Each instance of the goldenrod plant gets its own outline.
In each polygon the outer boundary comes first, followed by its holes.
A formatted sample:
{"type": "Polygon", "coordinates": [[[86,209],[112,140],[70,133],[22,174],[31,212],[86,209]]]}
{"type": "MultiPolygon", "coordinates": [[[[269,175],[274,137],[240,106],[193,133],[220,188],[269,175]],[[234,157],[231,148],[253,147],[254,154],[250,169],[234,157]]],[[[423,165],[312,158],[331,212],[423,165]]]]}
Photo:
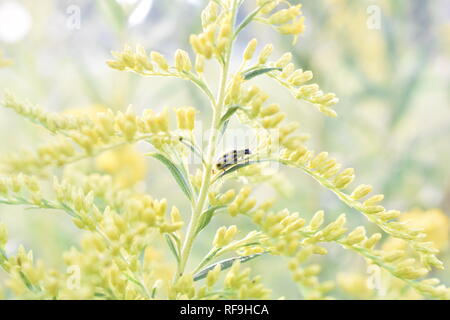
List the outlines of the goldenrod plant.
{"type": "MultiPolygon", "coordinates": [[[[404,298],[403,293],[408,292],[419,298],[450,299],[450,289],[428,274],[444,267],[438,256],[438,249],[448,243],[448,231],[434,232],[440,225],[426,225],[418,212],[405,214],[382,207],[383,194],[373,194],[371,185],[352,186],[356,170],[344,167],[327,152],[314,152],[306,146],[308,135],[298,131],[299,123],[287,120],[281,104],[269,102],[269,93],[257,85],[257,78],[267,77],[283,87],[297,99],[315,108],[325,116],[336,118],[337,95],[324,91],[313,80],[313,73],[293,64],[291,52],[272,58],[273,45],[251,40],[242,53],[237,53],[234,45],[245,28],[254,23],[266,24],[284,36],[291,36],[295,44],[306,28],[301,5],[284,0],[211,0],[201,14],[202,31],[190,36],[191,54],[184,50],[175,50],[173,60],[156,51],[148,51],[142,46],[127,46],[106,63],[113,69],[146,77],[178,78],[193,83],[211,104],[206,146],[198,138],[199,108],[184,106],[157,112],[150,108],[137,115],[131,106],[124,112],[107,109],[92,113],[51,113],[6,93],[2,105],[50,132],[54,138],[50,143],[3,156],[1,160],[0,204],[64,212],[83,233],[80,245],[65,252],[62,258],[68,270],[55,269],[34,258],[33,253],[21,245],[16,252],[7,252],[8,232],[5,224],[0,224],[0,265],[8,275],[6,285],[16,297],[35,299],[265,299],[282,297],[272,295],[263,278],[255,274],[247,265],[255,265],[269,254],[287,262],[285,266],[304,299],[332,299],[335,281],[319,281],[322,266],[314,256],[327,255],[330,243],[356,254],[390,286],[389,294],[381,295],[375,287],[367,287],[367,275],[337,273],[336,283],[355,298],[404,298]],[[331,192],[353,211],[348,220],[355,221],[354,213],[358,212],[380,231],[370,234],[364,226],[349,228],[346,214],[331,220],[320,207],[311,219],[294,208],[276,209],[277,198],[257,201],[255,188],[268,178],[261,178],[261,172],[271,162],[301,171],[331,192]],[[139,186],[146,173],[144,157],[151,157],[160,161],[172,176],[174,186],[180,189],[190,209],[187,213],[170,203],[175,199],[156,199],[139,186]],[[220,148],[221,141],[231,134],[230,120],[239,120],[241,125],[257,132],[257,145],[246,149],[235,149],[223,154],[220,148]],[[213,238],[206,238],[204,230],[211,228],[219,215],[226,215],[229,223],[217,229],[213,238]],[[247,17],[237,20],[243,2],[252,3],[254,9],[247,17]],[[210,243],[203,257],[193,257],[193,248],[200,243],[210,243]],[[219,79],[206,76],[205,69],[214,66],[220,69],[219,79]],[[251,221],[254,230],[241,229],[237,217],[251,221]],[[93,159],[97,171],[78,164],[85,159],[93,159]],[[149,152],[142,152],[134,146],[142,142],[153,149],[149,152]]],[[[427,214],[438,215],[448,228],[448,219],[437,210],[427,214]]]]}

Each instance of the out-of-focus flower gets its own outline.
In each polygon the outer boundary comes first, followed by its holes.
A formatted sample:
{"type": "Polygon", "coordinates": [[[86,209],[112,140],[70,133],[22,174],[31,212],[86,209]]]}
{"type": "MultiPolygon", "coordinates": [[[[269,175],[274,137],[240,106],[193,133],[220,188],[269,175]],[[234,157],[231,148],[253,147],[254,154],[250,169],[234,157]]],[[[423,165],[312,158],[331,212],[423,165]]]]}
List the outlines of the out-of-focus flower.
{"type": "MultiPolygon", "coordinates": [[[[418,209],[414,209],[400,216],[400,221],[406,222],[407,220],[409,226],[413,228],[419,228],[423,230],[427,236],[424,240],[433,242],[435,248],[439,250],[444,250],[448,248],[449,242],[450,220],[448,216],[442,211],[438,209],[433,209],[425,211],[418,209]]],[[[405,242],[398,239],[390,239],[383,245],[383,249],[400,250],[405,248],[406,244],[405,242]]]]}
{"type": "MultiPolygon", "coordinates": [[[[138,152],[134,146],[130,145],[124,145],[123,147],[117,148],[100,154],[95,160],[95,165],[97,169],[109,174],[113,177],[115,183],[116,183],[121,187],[130,187],[143,180],[147,172],[147,167],[145,159],[142,153],[138,152]]],[[[108,110],[103,106],[94,104],[87,108],[70,110],[66,111],[67,113],[76,115],[82,113],[87,114],[97,120],[95,116],[98,113],[108,110]]]]}
{"type": "Polygon", "coordinates": [[[401,221],[407,221],[410,226],[419,228],[423,228],[428,237],[425,239],[434,243],[437,249],[442,250],[448,247],[449,239],[450,224],[450,220],[448,216],[442,211],[438,209],[433,209],[425,211],[417,209],[415,209],[401,216],[401,221]]]}
{"type": "Polygon", "coordinates": [[[368,277],[364,275],[360,274],[355,274],[345,273],[347,274],[342,273],[337,276],[337,282],[339,286],[344,292],[350,296],[361,299],[368,299],[374,296],[374,291],[368,287],[367,282],[368,284],[368,277]]]}
{"type": "MultiPolygon", "coordinates": [[[[333,13],[329,22],[330,29],[341,35],[345,35],[346,44],[350,50],[354,53],[353,58],[357,60],[367,76],[376,81],[384,81],[389,74],[386,52],[386,43],[383,37],[383,32],[380,30],[372,30],[367,27],[368,16],[364,5],[356,5],[350,1],[342,0],[333,0],[332,5],[333,13]]],[[[383,10],[387,9],[383,6],[383,10]]]]}
{"type": "Polygon", "coordinates": [[[132,186],[138,182],[143,180],[147,171],[146,163],[142,153],[138,152],[134,146],[127,145],[120,148],[105,152],[96,158],[95,164],[98,169],[104,171],[112,176],[116,182],[122,187],[128,187],[132,186]]]}

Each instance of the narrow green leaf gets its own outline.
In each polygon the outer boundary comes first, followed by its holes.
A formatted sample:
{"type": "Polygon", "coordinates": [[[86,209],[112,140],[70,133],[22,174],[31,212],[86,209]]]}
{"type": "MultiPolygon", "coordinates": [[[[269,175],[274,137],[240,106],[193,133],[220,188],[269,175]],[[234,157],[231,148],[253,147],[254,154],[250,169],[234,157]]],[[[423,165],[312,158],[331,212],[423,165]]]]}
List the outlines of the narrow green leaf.
{"type": "MultiPolygon", "coordinates": [[[[267,1],[266,3],[256,9],[252,12],[245,18],[244,18],[242,23],[237,27],[233,37],[234,40],[244,28],[250,23],[251,23],[256,16],[270,1],[267,1]]],[[[240,4],[240,6],[243,2],[243,1],[240,4]]]]}
{"type": "Polygon", "coordinates": [[[124,273],[125,277],[130,281],[139,286],[140,288],[145,289],[142,284],[142,283],[138,281],[138,280],[126,273],[124,273]]]}
{"type": "Polygon", "coordinates": [[[34,292],[38,291],[36,289],[29,280],[26,276],[22,271],[19,271],[19,275],[21,279],[25,285],[30,291],[34,292]]]}
{"type": "Polygon", "coordinates": [[[233,116],[235,112],[241,108],[243,107],[237,105],[236,106],[232,106],[228,107],[228,108],[227,112],[223,115],[220,121],[221,125],[222,126],[225,122],[229,121],[229,119],[233,116]]]}
{"type": "Polygon", "coordinates": [[[281,68],[271,67],[263,67],[265,68],[261,68],[254,70],[250,71],[244,74],[244,78],[245,80],[249,80],[260,75],[270,72],[275,71],[282,71],[282,69],[281,68]]]}
{"type": "Polygon", "coordinates": [[[227,259],[220,261],[219,262],[209,266],[195,274],[194,277],[194,281],[198,281],[205,278],[207,276],[208,272],[214,269],[217,265],[221,265],[221,270],[225,270],[231,267],[235,261],[239,261],[238,260],[242,263],[244,263],[256,258],[266,253],[258,253],[260,254],[256,254],[247,256],[239,257],[235,257],[227,259]]]}
{"type": "Polygon", "coordinates": [[[193,196],[192,191],[186,177],[182,174],[181,170],[170,160],[163,155],[157,153],[148,154],[157,159],[163,163],[169,170],[182,190],[188,198],[189,200],[193,200],[193,196]]]}
{"type": "Polygon", "coordinates": [[[240,163],[237,164],[224,171],[218,178],[220,178],[231,173],[243,168],[247,166],[259,163],[271,161],[275,161],[276,160],[266,159],[261,159],[263,160],[258,160],[248,161],[240,163]]]}
{"type": "Polygon", "coordinates": [[[199,157],[200,157],[203,163],[205,163],[203,156],[200,150],[190,141],[181,137],[180,138],[180,142],[190,149],[191,151],[199,157]]]}
{"type": "Polygon", "coordinates": [[[71,216],[75,218],[79,218],[80,217],[77,213],[73,211],[74,210],[65,204],[60,202],[61,205],[64,210],[71,216]]]}
{"type": "Polygon", "coordinates": [[[222,117],[220,123],[221,132],[221,136],[222,138],[228,126],[230,119],[236,112],[238,110],[242,108],[241,106],[230,106],[227,111],[222,117]]]}
{"type": "Polygon", "coordinates": [[[201,232],[210,222],[215,211],[222,208],[223,208],[227,207],[223,205],[219,206],[217,206],[211,207],[201,214],[200,220],[198,228],[196,232],[197,234],[201,232]]]}
{"type": "Polygon", "coordinates": [[[174,256],[178,264],[180,262],[179,253],[178,255],[178,250],[177,250],[172,238],[167,234],[164,235],[164,236],[169,247],[169,248],[174,256]]]}
{"type": "Polygon", "coordinates": [[[142,249],[139,256],[139,263],[142,265],[140,266],[144,265],[145,251],[147,247],[147,245],[145,245],[142,249]]]}
{"type": "Polygon", "coordinates": [[[105,294],[96,292],[95,294],[94,292],[94,296],[97,297],[101,298],[105,298],[107,296],[105,294]]]}
{"type": "Polygon", "coordinates": [[[222,248],[215,248],[215,249],[210,251],[204,258],[199,265],[195,270],[197,271],[197,270],[201,269],[212,260],[213,260],[215,256],[219,253],[222,248]]]}
{"type": "Polygon", "coordinates": [[[180,238],[175,234],[173,233],[169,235],[171,236],[171,237],[175,242],[178,248],[179,247],[180,249],[181,245],[181,241],[180,238]]]}
{"type": "Polygon", "coordinates": [[[135,284],[140,287],[143,293],[148,297],[147,289],[143,283],[136,279],[132,276],[126,273],[124,273],[124,274],[127,279],[135,284]]]}
{"type": "Polygon", "coordinates": [[[154,299],[156,295],[157,291],[157,287],[155,287],[157,286],[153,287],[151,294],[151,298],[154,299]]]}

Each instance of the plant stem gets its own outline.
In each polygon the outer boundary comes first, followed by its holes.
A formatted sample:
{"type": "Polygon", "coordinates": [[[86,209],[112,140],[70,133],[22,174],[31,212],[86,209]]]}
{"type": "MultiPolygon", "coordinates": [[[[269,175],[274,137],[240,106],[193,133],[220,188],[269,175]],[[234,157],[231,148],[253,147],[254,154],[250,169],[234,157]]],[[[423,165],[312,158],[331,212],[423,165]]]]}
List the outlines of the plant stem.
{"type": "MultiPolygon", "coordinates": [[[[226,91],[233,43],[233,39],[230,39],[230,42],[226,52],[226,55],[221,73],[221,80],[218,97],[216,102],[213,106],[213,119],[211,125],[211,131],[208,144],[207,156],[205,162],[204,169],[200,191],[197,202],[192,212],[192,215],[189,223],[188,230],[181,252],[180,262],[178,268],[175,280],[182,276],[185,270],[186,266],[196,235],[196,231],[198,227],[201,215],[205,207],[208,191],[212,181],[212,167],[216,152],[218,133],[221,122],[220,122],[225,102],[226,91]]],[[[237,0],[234,0],[232,10],[232,30],[234,26],[237,10],[237,0]]]]}

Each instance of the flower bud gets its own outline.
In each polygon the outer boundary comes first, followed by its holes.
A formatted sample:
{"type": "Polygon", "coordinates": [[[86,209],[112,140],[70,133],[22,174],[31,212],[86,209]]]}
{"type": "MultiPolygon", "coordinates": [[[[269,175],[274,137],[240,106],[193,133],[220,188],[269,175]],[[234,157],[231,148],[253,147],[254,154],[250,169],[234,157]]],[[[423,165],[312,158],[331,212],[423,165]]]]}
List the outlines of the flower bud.
{"type": "Polygon", "coordinates": [[[158,66],[158,67],[164,71],[168,71],[169,66],[166,59],[165,59],[163,55],[158,52],[152,51],[151,54],[151,58],[158,66]]]}
{"type": "Polygon", "coordinates": [[[191,71],[192,67],[192,64],[190,59],[188,53],[182,50],[178,49],[175,54],[175,65],[176,69],[180,72],[187,72],[191,71]]]}
{"type": "Polygon", "coordinates": [[[372,186],[368,185],[360,185],[352,192],[351,196],[354,200],[358,200],[364,197],[369,194],[372,190],[372,186]]]}
{"type": "Polygon", "coordinates": [[[250,60],[252,59],[256,49],[258,42],[256,39],[252,39],[248,44],[244,52],[244,56],[243,54],[244,60],[250,60]]]}
{"type": "Polygon", "coordinates": [[[273,45],[271,44],[267,44],[263,49],[260,54],[258,58],[258,63],[261,64],[266,64],[267,61],[270,55],[272,54],[273,50],[273,45]]]}

